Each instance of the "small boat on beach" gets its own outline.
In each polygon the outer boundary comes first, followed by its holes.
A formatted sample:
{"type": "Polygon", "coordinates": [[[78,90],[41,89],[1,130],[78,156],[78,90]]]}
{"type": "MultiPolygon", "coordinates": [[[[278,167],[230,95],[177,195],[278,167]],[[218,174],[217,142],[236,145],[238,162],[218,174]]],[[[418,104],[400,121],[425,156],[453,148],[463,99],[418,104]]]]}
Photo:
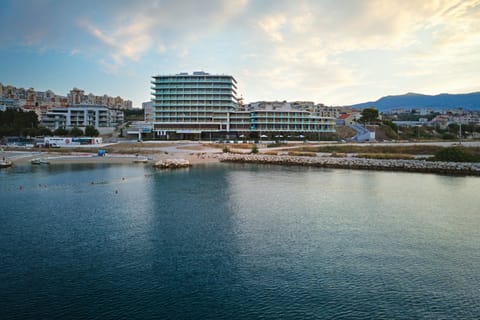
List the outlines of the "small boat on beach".
{"type": "Polygon", "coordinates": [[[49,159],[43,158],[36,158],[31,160],[31,164],[36,165],[45,164],[49,164],[51,163],[47,160],[49,159]]]}
{"type": "Polygon", "coordinates": [[[12,161],[4,159],[3,159],[1,160],[0,161],[0,168],[6,168],[12,166],[13,162],[12,164],[12,161]]]}
{"type": "Polygon", "coordinates": [[[148,158],[137,158],[132,161],[135,163],[148,163],[149,159],[148,161],[148,158]]]}

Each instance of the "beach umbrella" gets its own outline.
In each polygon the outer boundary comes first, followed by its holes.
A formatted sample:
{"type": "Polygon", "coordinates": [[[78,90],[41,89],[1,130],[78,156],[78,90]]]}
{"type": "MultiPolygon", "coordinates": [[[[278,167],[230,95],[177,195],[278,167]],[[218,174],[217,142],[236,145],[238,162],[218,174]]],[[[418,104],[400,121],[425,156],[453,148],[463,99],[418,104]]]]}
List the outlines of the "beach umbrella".
{"type": "Polygon", "coordinates": [[[267,138],[267,136],[265,135],[261,135],[260,138],[267,138]]]}
{"type": "Polygon", "coordinates": [[[304,138],[306,136],[302,135],[299,135],[299,138],[304,138]]]}
{"type": "Polygon", "coordinates": [[[245,137],[243,134],[238,137],[242,138],[245,137]]]}

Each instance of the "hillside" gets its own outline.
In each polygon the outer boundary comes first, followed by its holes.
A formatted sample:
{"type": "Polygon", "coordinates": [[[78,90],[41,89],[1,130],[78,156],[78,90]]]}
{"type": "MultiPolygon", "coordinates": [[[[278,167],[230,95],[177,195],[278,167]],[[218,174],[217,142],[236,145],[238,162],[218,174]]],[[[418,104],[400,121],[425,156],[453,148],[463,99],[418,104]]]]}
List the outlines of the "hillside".
{"type": "Polygon", "coordinates": [[[450,94],[428,95],[413,93],[408,93],[403,95],[389,96],[383,97],[375,101],[356,104],[350,107],[361,109],[367,107],[374,107],[381,111],[397,108],[405,108],[409,109],[414,108],[426,108],[445,109],[462,108],[468,110],[473,110],[480,111],[480,92],[473,92],[475,93],[461,94],[450,94]]]}

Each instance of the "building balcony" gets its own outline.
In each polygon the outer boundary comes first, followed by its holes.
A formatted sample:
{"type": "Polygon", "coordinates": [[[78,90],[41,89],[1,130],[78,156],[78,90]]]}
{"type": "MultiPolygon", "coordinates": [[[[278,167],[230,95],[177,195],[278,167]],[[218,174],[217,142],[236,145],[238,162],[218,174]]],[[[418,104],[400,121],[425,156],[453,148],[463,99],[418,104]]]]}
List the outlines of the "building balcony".
{"type": "Polygon", "coordinates": [[[236,93],[236,87],[231,85],[219,84],[200,84],[194,85],[190,84],[180,85],[162,84],[164,85],[160,85],[152,86],[149,88],[156,93],[160,93],[166,91],[190,90],[196,91],[197,90],[210,90],[221,89],[231,91],[235,91],[236,93]]]}
{"type": "Polygon", "coordinates": [[[177,113],[175,114],[190,113],[227,113],[231,110],[225,108],[215,107],[207,107],[205,108],[198,109],[194,108],[169,108],[159,109],[154,112],[155,114],[168,113],[177,113]]]}
{"type": "MultiPolygon", "coordinates": [[[[222,90],[210,90],[200,89],[194,90],[188,89],[184,88],[186,89],[166,90],[157,90],[156,92],[152,93],[152,95],[157,96],[166,96],[170,95],[174,96],[193,95],[223,95],[232,96],[232,91],[227,88],[226,88],[222,90]]],[[[219,88],[215,88],[213,89],[217,89],[219,88]]]]}
{"type": "Polygon", "coordinates": [[[232,86],[235,82],[232,77],[209,77],[203,78],[199,77],[191,78],[160,78],[152,77],[155,79],[150,82],[154,85],[163,84],[189,84],[193,83],[204,84],[227,83],[232,84],[232,86]]]}
{"type": "Polygon", "coordinates": [[[234,101],[232,96],[216,97],[208,96],[210,97],[202,96],[174,96],[170,97],[166,96],[161,96],[163,97],[159,98],[158,97],[153,99],[154,102],[160,101],[167,102],[174,102],[179,103],[186,102],[186,103],[190,102],[195,102],[204,103],[210,101],[221,101],[227,103],[232,103],[236,102],[234,101]]]}

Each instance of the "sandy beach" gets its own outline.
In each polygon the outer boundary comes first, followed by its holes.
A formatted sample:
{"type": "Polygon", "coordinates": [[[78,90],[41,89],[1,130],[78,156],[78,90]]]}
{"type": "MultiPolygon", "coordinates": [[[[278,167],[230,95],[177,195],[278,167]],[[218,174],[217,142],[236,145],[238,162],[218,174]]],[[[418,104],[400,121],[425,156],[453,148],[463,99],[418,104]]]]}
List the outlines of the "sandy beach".
{"type": "Polygon", "coordinates": [[[144,154],[140,153],[136,154],[112,153],[108,153],[104,156],[99,156],[95,153],[77,152],[68,153],[60,152],[10,151],[1,151],[0,157],[11,160],[14,165],[22,165],[29,164],[34,159],[45,159],[51,165],[68,163],[73,164],[98,163],[119,164],[128,164],[137,165],[148,164],[152,165],[158,161],[168,159],[184,159],[189,161],[193,165],[209,163],[219,163],[218,155],[222,152],[216,153],[212,152],[149,152],[144,154]]]}
{"type": "Polygon", "coordinates": [[[52,149],[39,151],[30,149],[0,150],[0,157],[11,160],[14,166],[30,164],[32,159],[41,159],[51,165],[62,164],[75,164],[98,163],[133,165],[153,165],[160,161],[167,160],[187,160],[191,166],[213,163],[227,162],[262,163],[310,166],[334,168],[380,170],[415,172],[479,175],[479,164],[468,164],[440,162],[429,162],[414,160],[371,160],[352,157],[340,158],[333,157],[329,154],[318,154],[314,157],[296,156],[287,156],[288,150],[297,146],[274,148],[261,148],[258,155],[251,155],[248,145],[226,145],[232,153],[222,153],[223,145],[203,144],[196,142],[181,142],[179,143],[124,143],[101,146],[108,152],[103,156],[98,155],[98,149],[52,149]]]}

